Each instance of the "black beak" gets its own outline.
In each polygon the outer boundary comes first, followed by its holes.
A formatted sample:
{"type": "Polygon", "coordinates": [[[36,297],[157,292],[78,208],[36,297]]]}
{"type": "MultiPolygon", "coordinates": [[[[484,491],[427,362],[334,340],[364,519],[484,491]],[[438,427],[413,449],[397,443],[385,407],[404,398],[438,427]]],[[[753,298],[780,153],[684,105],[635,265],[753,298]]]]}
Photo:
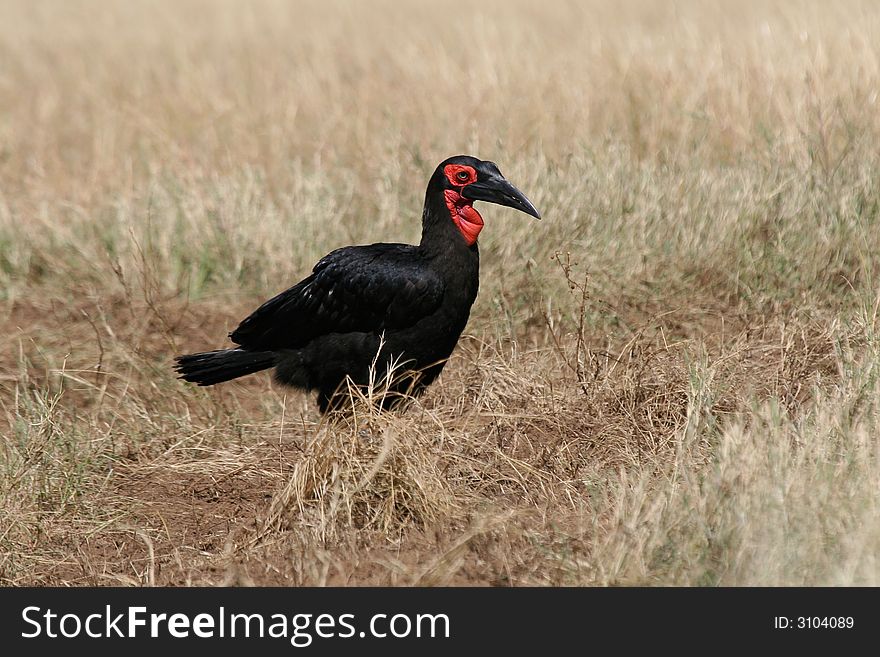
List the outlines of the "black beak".
{"type": "Polygon", "coordinates": [[[471,200],[480,200],[514,208],[541,220],[540,214],[527,197],[503,177],[499,176],[483,181],[479,181],[466,186],[462,190],[462,197],[471,200]]]}

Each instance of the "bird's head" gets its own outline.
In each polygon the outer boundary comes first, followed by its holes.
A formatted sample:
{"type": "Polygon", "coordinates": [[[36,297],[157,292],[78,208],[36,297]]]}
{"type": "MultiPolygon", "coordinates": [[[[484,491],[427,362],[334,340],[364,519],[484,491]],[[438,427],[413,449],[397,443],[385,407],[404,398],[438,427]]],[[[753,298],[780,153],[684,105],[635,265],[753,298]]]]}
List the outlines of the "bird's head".
{"type": "Polygon", "coordinates": [[[474,244],[483,225],[483,219],[473,207],[473,202],[479,200],[515,208],[538,219],[542,218],[538,211],[525,195],[504,178],[495,163],[463,155],[449,158],[438,165],[429,185],[429,191],[442,192],[450,217],[469,245],[474,244]]]}

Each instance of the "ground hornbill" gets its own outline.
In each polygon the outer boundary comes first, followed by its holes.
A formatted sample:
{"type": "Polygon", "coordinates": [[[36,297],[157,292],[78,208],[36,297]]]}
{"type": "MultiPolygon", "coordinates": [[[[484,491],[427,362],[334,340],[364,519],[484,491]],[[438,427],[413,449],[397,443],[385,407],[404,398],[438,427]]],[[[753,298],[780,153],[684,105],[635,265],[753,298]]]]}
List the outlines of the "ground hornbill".
{"type": "Polygon", "coordinates": [[[418,246],[382,243],[340,248],[321,259],[307,278],[261,305],[229,335],[236,348],[178,356],[176,369],[182,379],[205,387],[273,367],[276,382],[298,388],[317,391],[320,411],[345,409],[350,403],[347,381],[359,387],[382,382],[385,391],[381,403],[386,409],[423,390],[438,376],[465,326],[478,291],[479,259],[477,239],[484,222],[472,203],[479,200],[512,207],[540,219],[539,213],[529,200],[503,177],[495,163],[458,155],[442,162],[431,177],[426,191],[421,242],[418,246]]]}

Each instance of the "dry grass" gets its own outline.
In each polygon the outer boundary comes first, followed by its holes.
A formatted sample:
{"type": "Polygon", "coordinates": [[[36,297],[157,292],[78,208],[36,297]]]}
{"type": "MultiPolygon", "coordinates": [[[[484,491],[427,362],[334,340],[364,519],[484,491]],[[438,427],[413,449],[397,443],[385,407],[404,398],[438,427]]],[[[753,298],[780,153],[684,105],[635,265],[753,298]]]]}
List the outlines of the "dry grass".
{"type": "Polygon", "coordinates": [[[880,295],[880,50],[880,9],[872,2],[690,2],[486,3],[451,16],[443,3],[21,2],[0,3],[0,320],[6,339],[0,360],[0,582],[7,584],[700,584],[880,584],[880,438],[880,295]],[[494,160],[544,213],[540,224],[500,208],[484,208],[482,289],[463,340],[438,383],[405,413],[378,415],[364,407],[346,422],[322,423],[310,398],[273,388],[265,375],[203,391],[174,379],[173,354],[224,345],[223,335],[258,302],[298,279],[328,250],[352,242],[416,240],[424,185],[436,162],[459,151],[494,160]]]}

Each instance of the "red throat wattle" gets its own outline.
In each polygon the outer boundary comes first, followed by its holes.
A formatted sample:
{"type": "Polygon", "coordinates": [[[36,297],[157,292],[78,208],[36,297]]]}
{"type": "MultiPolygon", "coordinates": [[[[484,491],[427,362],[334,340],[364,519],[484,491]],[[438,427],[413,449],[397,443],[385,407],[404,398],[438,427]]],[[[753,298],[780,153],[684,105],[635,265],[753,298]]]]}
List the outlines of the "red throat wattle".
{"type": "Polygon", "coordinates": [[[479,234],[483,227],[484,222],[477,210],[473,208],[472,201],[463,197],[456,190],[444,190],[446,206],[449,210],[452,220],[465,239],[468,245],[473,245],[477,240],[479,234]]]}

